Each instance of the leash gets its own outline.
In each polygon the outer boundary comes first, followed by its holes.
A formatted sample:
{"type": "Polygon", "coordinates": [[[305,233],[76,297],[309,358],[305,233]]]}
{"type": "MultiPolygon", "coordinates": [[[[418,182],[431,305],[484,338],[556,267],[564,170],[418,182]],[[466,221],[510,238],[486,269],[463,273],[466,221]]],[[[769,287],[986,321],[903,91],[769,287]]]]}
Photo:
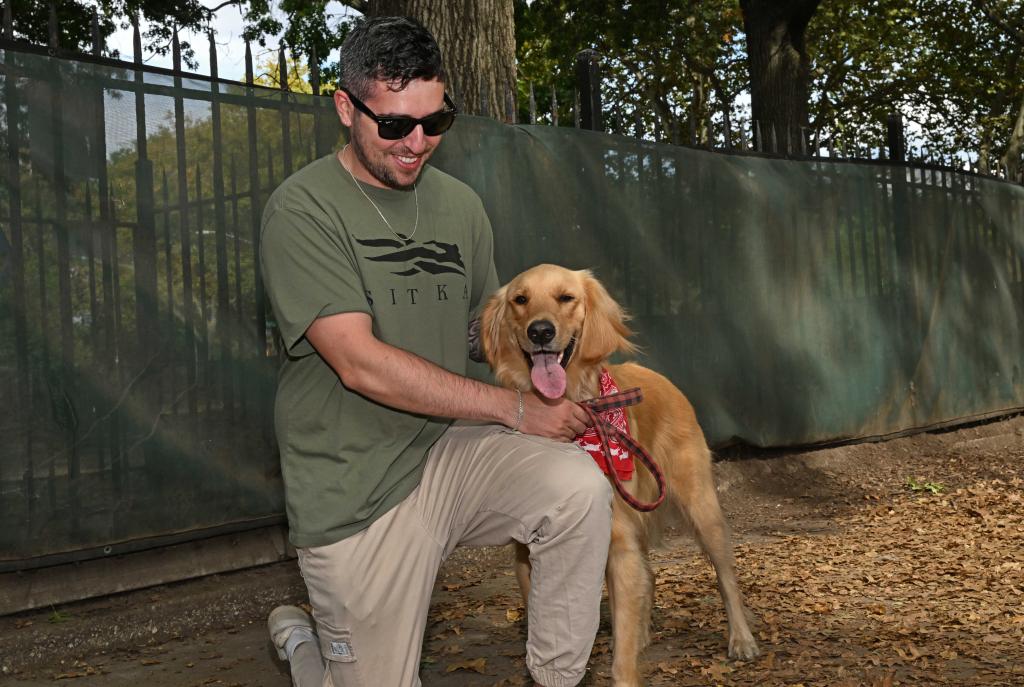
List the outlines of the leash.
{"type": "Polygon", "coordinates": [[[650,456],[633,438],[602,418],[599,414],[617,408],[623,408],[638,404],[644,400],[639,386],[624,391],[580,402],[579,404],[587,414],[600,437],[602,448],[609,461],[609,474],[616,490],[622,499],[634,509],[641,512],[651,512],[662,503],[666,494],[664,474],[650,456]],[[614,435],[617,440],[628,449],[635,458],[639,459],[655,478],[659,492],[658,498],[652,503],[643,502],[630,495],[621,482],[611,462],[611,453],[609,445],[609,435],[614,435]]]}

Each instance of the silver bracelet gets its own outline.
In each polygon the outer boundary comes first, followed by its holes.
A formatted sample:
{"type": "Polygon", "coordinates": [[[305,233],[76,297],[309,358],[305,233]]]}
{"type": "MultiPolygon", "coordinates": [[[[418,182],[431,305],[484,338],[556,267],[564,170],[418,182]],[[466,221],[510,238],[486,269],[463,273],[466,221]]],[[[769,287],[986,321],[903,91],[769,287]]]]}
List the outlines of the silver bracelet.
{"type": "Polygon", "coordinates": [[[518,416],[515,425],[511,428],[513,432],[518,432],[523,420],[525,411],[522,393],[517,387],[516,391],[518,399],[518,416]]]}

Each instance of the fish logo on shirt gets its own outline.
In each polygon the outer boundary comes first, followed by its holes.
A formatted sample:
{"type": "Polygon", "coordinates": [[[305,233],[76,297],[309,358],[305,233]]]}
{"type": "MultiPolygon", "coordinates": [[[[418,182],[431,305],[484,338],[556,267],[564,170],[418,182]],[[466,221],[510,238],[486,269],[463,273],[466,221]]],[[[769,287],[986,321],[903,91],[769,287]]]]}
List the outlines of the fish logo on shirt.
{"type": "Polygon", "coordinates": [[[399,271],[393,271],[392,274],[408,277],[424,272],[435,275],[450,273],[465,276],[465,268],[459,247],[455,244],[444,243],[432,240],[421,243],[408,239],[402,241],[395,239],[355,239],[358,244],[367,248],[386,249],[388,251],[365,259],[375,262],[396,263],[412,263],[412,267],[399,271]]]}

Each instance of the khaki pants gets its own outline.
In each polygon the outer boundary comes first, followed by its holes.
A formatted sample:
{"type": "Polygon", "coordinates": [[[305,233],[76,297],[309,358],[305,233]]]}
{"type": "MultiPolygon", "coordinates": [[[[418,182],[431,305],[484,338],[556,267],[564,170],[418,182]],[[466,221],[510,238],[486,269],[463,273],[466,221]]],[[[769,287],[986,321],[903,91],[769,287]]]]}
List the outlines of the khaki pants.
{"type": "Polygon", "coordinates": [[[533,568],[528,613],[527,665],[535,681],[550,687],[575,686],[583,677],[598,625],[600,599],[610,536],[611,488],[591,458],[576,446],[516,433],[494,425],[455,424],[430,451],[420,486],[404,501],[372,524],[368,529],[334,544],[299,550],[299,561],[316,621],[324,667],[310,643],[301,646],[292,659],[292,676],[297,687],[403,687],[420,685],[418,669],[431,592],[440,564],[457,546],[503,545],[515,541],[528,545],[533,568]]]}

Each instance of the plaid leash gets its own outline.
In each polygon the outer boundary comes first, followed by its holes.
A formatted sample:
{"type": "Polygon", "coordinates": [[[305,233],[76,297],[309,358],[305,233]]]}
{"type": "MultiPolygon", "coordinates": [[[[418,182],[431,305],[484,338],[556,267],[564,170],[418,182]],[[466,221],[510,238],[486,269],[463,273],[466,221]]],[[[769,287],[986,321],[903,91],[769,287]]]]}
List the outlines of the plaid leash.
{"type": "Polygon", "coordinates": [[[599,414],[617,408],[623,408],[638,404],[644,400],[640,388],[636,387],[621,392],[583,401],[579,404],[587,414],[592,424],[596,429],[600,438],[603,450],[610,460],[609,435],[613,435],[630,453],[644,464],[654,477],[658,485],[659,497],[652,503],[641,502],[626,491],[614,469],[611,465],[608,473],[619,495],[634,509],[641,512],[652,511],[662,503],[665,497],[665,481],[663,473],[646,451],[631,437],[603,419],[599,414]]]}

